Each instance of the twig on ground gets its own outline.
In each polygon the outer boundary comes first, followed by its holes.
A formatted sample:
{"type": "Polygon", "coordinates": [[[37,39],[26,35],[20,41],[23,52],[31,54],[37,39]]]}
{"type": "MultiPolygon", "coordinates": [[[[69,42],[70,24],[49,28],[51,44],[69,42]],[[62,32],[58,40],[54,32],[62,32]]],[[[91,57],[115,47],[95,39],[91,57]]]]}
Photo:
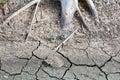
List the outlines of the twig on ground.
{"type": "Polygon", "coordinates": [[[79,16],[81,20],[83,25],[88,32],[89,30],[89,29],[86,22],[85,21],[83,17],[79,8],[78,6],[77,9],[77,10],[79,14],[79,16]]]}
{"type": "Polygon", "coordinates": [[[4,21],[3,24],[8,23],[10,20],[11,19],[26,9],[35,4],[39,1],[38,0],[34,0],[32,1],[17,11],[15,12],[4,21]]]}
{"type": "Polygon", "coordinates": [[[30,27],[25,40],[27,40],[30,33],[32,29],[32,28],[35,18],[38,8],[39,4],[41,1],[42,0],[37,0],[37,3],[33,16],[30,27]]]}
{"type": "Polygon", "coordinates": [[[53,49],[56,51],[64,44],[77,32],[78,28],[75,30],[63,41],[55,48],[53,49]]]}

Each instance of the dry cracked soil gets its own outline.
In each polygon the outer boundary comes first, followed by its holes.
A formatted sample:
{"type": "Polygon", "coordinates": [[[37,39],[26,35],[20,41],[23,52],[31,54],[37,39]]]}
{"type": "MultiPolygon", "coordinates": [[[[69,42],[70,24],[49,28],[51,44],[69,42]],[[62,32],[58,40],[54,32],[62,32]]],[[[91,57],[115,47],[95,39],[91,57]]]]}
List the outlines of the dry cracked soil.
{"type": "MultiPolygon", "coordinates": [[[[93,0],[98,11],[100,22],[100,23],[95,24],[95,22],[90,14],[84,8],[80,6],[83,16],[88,25],[90,30],[89,35],[88,33],[75,17],[73,20],[74,28],[65,32],[69,35],[72,32],[78,27],[79,29],[78,30],[70,40],[69,40],[62,46],[56,51],[52,50],[57,46],[63,41],[58,37],[61,35],[61,29],[59,25],[61,7],[60,9],[60,2],[55,0],[42,0],[39,6],[39,8],[36,15],[35,21],[29,34],[27,41],[25,41],[26,36],[29,29],[33,14],[35,9],[35,5],[29,8],[22,12],[18,15],[11,19],[9,23],[0,26],[0,80],[120,80],[120,0],[93,0]]],[[[9,0],[0,10],[0,24],[9,16],[14,12],[16,11],[28,3],[31,0],[9,0]]]]}

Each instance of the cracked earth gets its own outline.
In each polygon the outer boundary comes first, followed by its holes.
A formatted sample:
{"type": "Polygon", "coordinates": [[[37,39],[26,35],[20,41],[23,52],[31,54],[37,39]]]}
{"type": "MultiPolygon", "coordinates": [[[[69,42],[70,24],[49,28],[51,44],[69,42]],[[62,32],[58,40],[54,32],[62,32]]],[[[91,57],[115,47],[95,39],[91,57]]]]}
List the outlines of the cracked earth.
{"type": "MultiPolygon", "coordinates": [[[[87,33],[87,32],[82,26],[76,19],[77,18],[73,18],[74,28],[65,33],[69,35],[74,30],[78,27],[79,27],[78,31],[74,34],[74,36],[56,51],[53,49],[63,41],[58,37],[61,35],[61,30],[59,25],[60,13],[60,4],[58,1],[42,0],[41,4],[39,5],[39,9],[36,16],[36,21],[33,26],[31,32],[27,41],[24,41],[27,32],[29,28],[29,25],[31,21],[31,17],[33,14],[35,6],[31,6],[33,7],[27,9],[21,13],[11,20],[8,24],[0,26],[0,80],[120,80],[120,22],[120,1],[118,0],[94,0],[97,9],[99,14],[100,22],[98,25],[95,25],[93,20],[89,13],[81,7],[81,10],[88,25],[90,30],[90,34],[87,33]]],[[[0,23],[5,20],[8,16],[25,5],[30,1],[27,0],[11,0],[2,7],[4,8],[0,10],[0,23]]]]}

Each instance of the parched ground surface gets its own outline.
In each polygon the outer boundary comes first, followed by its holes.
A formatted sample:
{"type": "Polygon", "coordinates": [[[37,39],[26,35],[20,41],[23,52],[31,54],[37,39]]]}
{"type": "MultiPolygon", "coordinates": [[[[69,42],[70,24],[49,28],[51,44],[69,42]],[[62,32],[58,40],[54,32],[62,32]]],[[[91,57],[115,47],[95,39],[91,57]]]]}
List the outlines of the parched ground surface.
{"type": "MultiPolygon", "coordinates": [[[[60,4],[58,1],[46,0],[42,0],[37,13],[35,22],[29,35],[27,41],[24,41],[30,26],[29,26],[32,18],[35,6],[33,6],[24,11],[11,20],[8,24],[0,26],[0,80],[120,80],[120,0],[94,0],[94,2],[99,13],[100,23],[97,25],[94,24],[94,21],[88,12],[87,12],[81,7],[83,16],[86,21],[88,25],[90,30],[90,35],[84,28],[80,27],[82,26],[76,18],[73,19],[74,27],[74,28],[69,31],[65,31],[68,35],[74,31],[78,26],[80,28],[79,29],[72,38],[68,41],[57,51],[52,50],[59,44],[63,41],[58,37],[61,35],[61,30],[59,25],[60,13],[60,4]]],[[[7,4],[6,3],[0,11],[0,23],[2,23],[8,16],[28,3],[30,1],[24,0],[10,0],[7,4]]]]}

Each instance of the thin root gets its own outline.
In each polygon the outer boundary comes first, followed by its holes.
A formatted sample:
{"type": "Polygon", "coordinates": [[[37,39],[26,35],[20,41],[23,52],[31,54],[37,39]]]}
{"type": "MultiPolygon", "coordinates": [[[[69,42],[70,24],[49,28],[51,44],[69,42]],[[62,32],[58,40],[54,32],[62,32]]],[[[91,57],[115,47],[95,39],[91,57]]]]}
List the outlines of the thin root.
{"type": "Polygon", "coordinates": [[[86,22],[84,21],[86,20],[84,20],[79,8],[76,10],[78,10],[79,16],[81,20],[83,25],[88,32],[89,30],[89,29],[86,22]]]}
{"type": "Polygon", "coordinates": [[[39,0],[36,0],[32,1],[17,11],[15,12],[4,21],[3,24],[5,24],[9,22],[10,20],[23,11],[33,5],[37,3],[38,1],[39,0]]]}

